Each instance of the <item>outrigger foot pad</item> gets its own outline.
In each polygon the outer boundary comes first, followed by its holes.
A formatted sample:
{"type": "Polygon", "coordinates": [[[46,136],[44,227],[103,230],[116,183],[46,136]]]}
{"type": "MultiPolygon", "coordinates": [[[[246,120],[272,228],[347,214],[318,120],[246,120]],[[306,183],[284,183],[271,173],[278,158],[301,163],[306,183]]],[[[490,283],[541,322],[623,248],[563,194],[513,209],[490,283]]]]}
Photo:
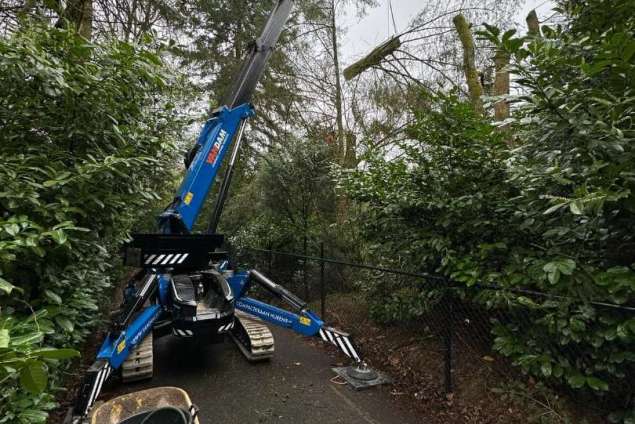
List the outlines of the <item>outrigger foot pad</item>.
{"type": "Polygon", "coordinates": [[[346,381],[350,386],[356,390],[362,390],[379,385],[392,383],[392,379],[385,374],[372,369],[364,362],[361,362],[353,366],[332,368],[332,370],[346,381]]]}

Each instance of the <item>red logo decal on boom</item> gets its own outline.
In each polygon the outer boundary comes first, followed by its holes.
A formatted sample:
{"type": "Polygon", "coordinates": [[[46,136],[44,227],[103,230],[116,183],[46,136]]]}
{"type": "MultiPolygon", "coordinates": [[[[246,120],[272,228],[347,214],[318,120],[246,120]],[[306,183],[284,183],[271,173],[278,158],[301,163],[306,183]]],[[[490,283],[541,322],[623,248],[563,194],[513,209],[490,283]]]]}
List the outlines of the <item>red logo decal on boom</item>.
{"type": "Polygon", "coordinates": [[[218,137],[208,155],[206,162],[213,165],[215,164],[217,158],[221,148],[226,139],[227,133],[223,128],[219,133],[218,137]]]}

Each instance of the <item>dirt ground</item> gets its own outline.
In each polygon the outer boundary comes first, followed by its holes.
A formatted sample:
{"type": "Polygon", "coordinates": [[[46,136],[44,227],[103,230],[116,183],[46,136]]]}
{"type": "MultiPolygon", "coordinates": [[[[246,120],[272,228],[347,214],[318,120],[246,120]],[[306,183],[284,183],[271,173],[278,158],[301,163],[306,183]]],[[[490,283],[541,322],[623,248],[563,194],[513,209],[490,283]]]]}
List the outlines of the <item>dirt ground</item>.
{"type": "Polygon", "coordinates": [[[527,423],[525,413],[515,403],[502,400],[489,389],[496,377],[491,368],[490,358],[470,358],[470,361],[454,361],[453,377],[454,389],[452,393],[446,394],[444,382],[444,346],[440,339],[416,328],[409,328],[393,326],[380,326],[370,320],[365,304],[358,299],[348,295],[329,296],[327,303],[327,320],[342,329],[355,335],[355,343],[359,345],[369,363],[387,373],[395,379],[391,393],[394,399],[402,408],[415,411],[425,423],[481,423],[527,423]],[[464,364],[470,364],[469,369],[464,369],[464,364]],[[471,375],[469,379],[462,378],[466,375],[471,375]]]}
{"type": "MultiPolygon", "coordinates": [[[[365,303],[356,295],[334,295],[327,298],[327,322],[352,334],[370,364],[394,377],[391,395],[400,408],[415,412],[426,423],[473,423],[486,424],[519,423],[599,423],[604,422],[596,412],[550,393],[545,397],[535,389],[535,382],[515,371],[501,358],[472,346],[469,340],[470,335],[457,332],[453,346],[452,393],[446,393],[444,382],[444,363],[445,347],[439,335],[431,335],[422,324],[407,326],[381,326],[371,321],[365,303]],[[512,383],[523,387],[517,396],[510,396],[512,383]]],[[[318,311],[320,306],[314,305],[318,311]]]]}

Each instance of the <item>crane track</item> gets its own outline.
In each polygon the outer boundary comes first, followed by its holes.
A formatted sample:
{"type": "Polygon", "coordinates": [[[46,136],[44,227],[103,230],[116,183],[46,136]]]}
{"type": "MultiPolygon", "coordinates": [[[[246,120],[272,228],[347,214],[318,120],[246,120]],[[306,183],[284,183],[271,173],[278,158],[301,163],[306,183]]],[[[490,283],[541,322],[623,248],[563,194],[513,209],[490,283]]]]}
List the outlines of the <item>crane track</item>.
{"type": "Polygon", "coordinates": [[[121,371],[122,381],[126,383],[149,379],[153,378],[153,336],[151,331],[137,347],[135,348],[121,366],[121,371]]]}
{"type": "Polygon", "coordinates": [[[274,339],[272,334],[268,327],[259,319],[240,311],[235,311],[236,324],[229,334],[243,355],[250,361],[254,362],[268,360],[273,356],[274,350],[274,339]]]}

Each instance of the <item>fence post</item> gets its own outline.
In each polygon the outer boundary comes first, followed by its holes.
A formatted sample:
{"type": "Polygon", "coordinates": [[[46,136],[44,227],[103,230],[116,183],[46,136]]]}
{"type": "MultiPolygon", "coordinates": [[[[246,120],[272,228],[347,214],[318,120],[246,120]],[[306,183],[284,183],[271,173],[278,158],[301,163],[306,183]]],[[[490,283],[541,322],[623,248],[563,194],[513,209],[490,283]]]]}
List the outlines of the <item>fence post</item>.
{"type": "Polygon", "coordinates": [[[273,278],[272,273],[272,266],[273,258],[272,245],[270,242],[268,245],[268,270],[267,270],[269,278],[273,278]]]}
{"type": "Polygon", "coordinates": [[[326,311],[325,304],[326,300],[325,283],[325,273],[324,250],[324,242],[321,242],[320,245],[320,290],[321,312],[321,317],[323,321],[326,321],[326,311]]]}
{"type": "Polygon", "coordinates": [[[447,304],[447,317],[446,330],[444,333],[444,348],[445,352],[444,359],[444,379],[445,393],[449,394],[453,392],[453,378],[452,373],[453,349],[454,327],[453,304],[453,300],[451,295],[447,304]]]}

